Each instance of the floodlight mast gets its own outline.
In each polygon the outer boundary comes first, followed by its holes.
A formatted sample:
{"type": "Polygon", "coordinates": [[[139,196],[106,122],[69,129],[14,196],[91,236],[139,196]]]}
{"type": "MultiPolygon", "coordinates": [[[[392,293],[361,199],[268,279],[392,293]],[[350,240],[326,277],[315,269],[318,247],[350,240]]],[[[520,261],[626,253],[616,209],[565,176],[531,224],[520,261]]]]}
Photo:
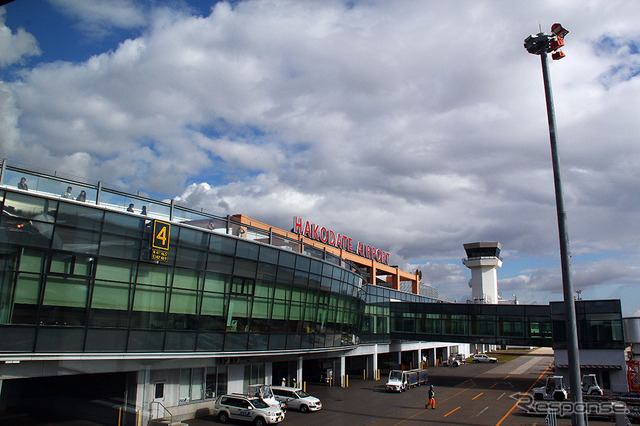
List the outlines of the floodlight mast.
{"type": "Polygon", "coordinates": [[[553,24],[552,29],[553,34],[541,33],[531,35],[525,39],[524,46],[529,53],[541,56],[550,138],[554,179],[560,246],[564,305],[566,324],[569,375],[571,394],[571,399],[574,404],[574,409],[572,415],[572,425],[585,426],[582,394],[581,390],[579,353],[576,314],[571,280],[569,246],[559,161],[557,146],[556,128],[554,107],[549,72],[547,54],[551,52],[553,60],[562,59],[566,55],[558,49],[564,45],[564,38],[569,32],[559,24],[553,24]]]}

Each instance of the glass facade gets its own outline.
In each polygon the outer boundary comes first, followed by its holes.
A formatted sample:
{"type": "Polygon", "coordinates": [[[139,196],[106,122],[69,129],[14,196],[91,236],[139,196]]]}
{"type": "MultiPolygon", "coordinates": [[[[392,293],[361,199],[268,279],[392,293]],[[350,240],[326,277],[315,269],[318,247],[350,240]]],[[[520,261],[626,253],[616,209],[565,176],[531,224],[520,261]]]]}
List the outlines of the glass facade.
{"type": "Polygon", "coordinates": [[[216,352],[323,348],[354,344],[361,328],[365,302],[361,276],[330,262],[221,233],[172,223],[165,262],[152,261],[154,221],[144,216],[128,214],[92,206],[7,190],[0,193],[2,212],[0,220],[0,259],[2,271],[0,281],[0,352],[174,352],[197,351],[216,352]]]}
{"type": "MultiPolygon", "coordinates": [[[[271,230],[267,231],[165,202],[154,201],[90,183],[74,181],[6,165],[4,160],[0,180],[5,186],[0,191],[0,353],[152,353],[308,350],[352,345],[359,343],[389,343],[393,339],[543,346],[566,347],[563,304],[547,306],[451,304],[382,286],[365,285],[357,267],[344,259],[271,230]],[[170,226],[163,242],[169,249],[158,259],[154,229],[159,220],[170,226]],[[76,193],[83,189],[87,195],[86,201],[61,199],[60,195],[71,182],[76,193]],[[28,190],[16,189],[22,176],[27,176],[28,190]],[[136,209],[132,215],[125,207],[135,202],[136,209]],[[146,206],[146,215],[137,210],[146,206]]],[[[584,348],[619,348],[623,343],[620,301],[584,301],[576,303],[580,344],[584,348]]],[[[209,373],[191,372],[189,399],[214,385],[198,378],[209,373]]]]}
{"type": "Polygon", "coordinates": [[[391,302],[390,312],[392,328],[391,333],[392,338],[411,340],[425,340],[469,343],[474,342],[490,344],[503,344],[529,346],[551,346],[552,337],[551,320],[549,313],[549,306],[531,305],[502,305],[427,303],[405,303],[391,302]]]}
{"type": "MultiPolygon", "coordinates": [[[[596,301],[575,301],[579,349],[624,349],[626,345],[624,337],[621,305],[620,300],[600,300],[596,301]]],[[[567,349],[567,344],[564,302],[551,302],[550,305],[553,328],[553,349],[567,349]]]]}

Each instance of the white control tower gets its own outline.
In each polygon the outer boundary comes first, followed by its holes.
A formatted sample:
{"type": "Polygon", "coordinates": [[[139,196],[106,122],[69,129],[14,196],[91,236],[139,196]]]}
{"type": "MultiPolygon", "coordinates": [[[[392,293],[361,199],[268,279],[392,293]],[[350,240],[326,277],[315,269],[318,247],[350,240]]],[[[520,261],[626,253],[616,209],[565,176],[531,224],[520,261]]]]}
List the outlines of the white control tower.
{"type": "Polygon", "coordinates": [[[501,246],[499,242],[477,242],[473,243],[467,243],[463,245],[468,258],[462,260],[464,265],[471,269],[471,278],[469,281],[469,286],[472,290],[472,303],[483,304],[498,304],[497,273],[497,268],[502,267],[502,259],[499,257],[501,246]]]}

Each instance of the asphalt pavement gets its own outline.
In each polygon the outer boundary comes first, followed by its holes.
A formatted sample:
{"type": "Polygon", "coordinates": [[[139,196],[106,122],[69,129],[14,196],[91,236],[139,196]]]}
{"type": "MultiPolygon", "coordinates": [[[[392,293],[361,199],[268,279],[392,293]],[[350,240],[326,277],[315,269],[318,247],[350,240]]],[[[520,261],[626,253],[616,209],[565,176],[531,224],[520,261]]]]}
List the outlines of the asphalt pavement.
{"type": "MultiPolygon", "coordinates": [[[[494,425],[498,426],[545,425],[545,416],[526,414],[518,405],[520,396],[528,392],[534,385],[540,386],[545,376],[552,373],[553,353],[548,349],[540,349],[505,363],[487,364],[466,364],[459,367],[429,367],[430,381],[436,391],[436,410],[425,409],[428,386],[419,386],[402,393],[389,393],[385,391],[385,379],[378,381],[367,381],[351,377],[349,381],[349,388],[331,387],[318,384],[307,384],[307,392],[321,399],[323,403],[323,410],[304,414],[289,409],[283,424],[313,426],[339,425],[406,426],[433,424],[458,425],[494,425]]],[[[191,426],[210,426],[218,424],[216,418],[209,417],[185,421],[191,426]]],[[[571,425],[570,419],[558,418],[557,425],[571,425]]],[[[613,423],[589,419],[589,426],[613,423]]]]}

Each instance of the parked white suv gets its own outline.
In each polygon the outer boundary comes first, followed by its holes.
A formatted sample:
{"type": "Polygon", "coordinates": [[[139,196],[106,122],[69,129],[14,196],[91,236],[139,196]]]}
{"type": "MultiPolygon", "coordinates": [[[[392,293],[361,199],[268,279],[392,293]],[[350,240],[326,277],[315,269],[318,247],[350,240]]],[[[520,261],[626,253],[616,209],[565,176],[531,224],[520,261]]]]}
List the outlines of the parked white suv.
{"type": "Polygon", "coordinates": [[[283,387],[273,386],[272,391],[277,400],[286,403],[288,410],[289,408],[299,410],[304,413],[311,411],[317,411],[322,408],[322,404],[319,399],[308,394],[301,389],[290,387],[283,387]]]}
{"type": "Polygon", "coordinates": [[[472,357],[473,362],[488,362],[493,363],[497,362],[497,358],[484,354],[476,354],[472,357]]]}
{"type": "Polygon", "coordinates": [[[221,423],[226,423],[229,419],[242,420],[253,422],[256,426],[263,426],[267,424],[275,424],[284,420],[285,415],[281,408],[270,406],[260,398],[252,396],[240,394],[224,395],[217,399],[214,405],[212,412],[213,416],[216,416],[221,423]]]}

